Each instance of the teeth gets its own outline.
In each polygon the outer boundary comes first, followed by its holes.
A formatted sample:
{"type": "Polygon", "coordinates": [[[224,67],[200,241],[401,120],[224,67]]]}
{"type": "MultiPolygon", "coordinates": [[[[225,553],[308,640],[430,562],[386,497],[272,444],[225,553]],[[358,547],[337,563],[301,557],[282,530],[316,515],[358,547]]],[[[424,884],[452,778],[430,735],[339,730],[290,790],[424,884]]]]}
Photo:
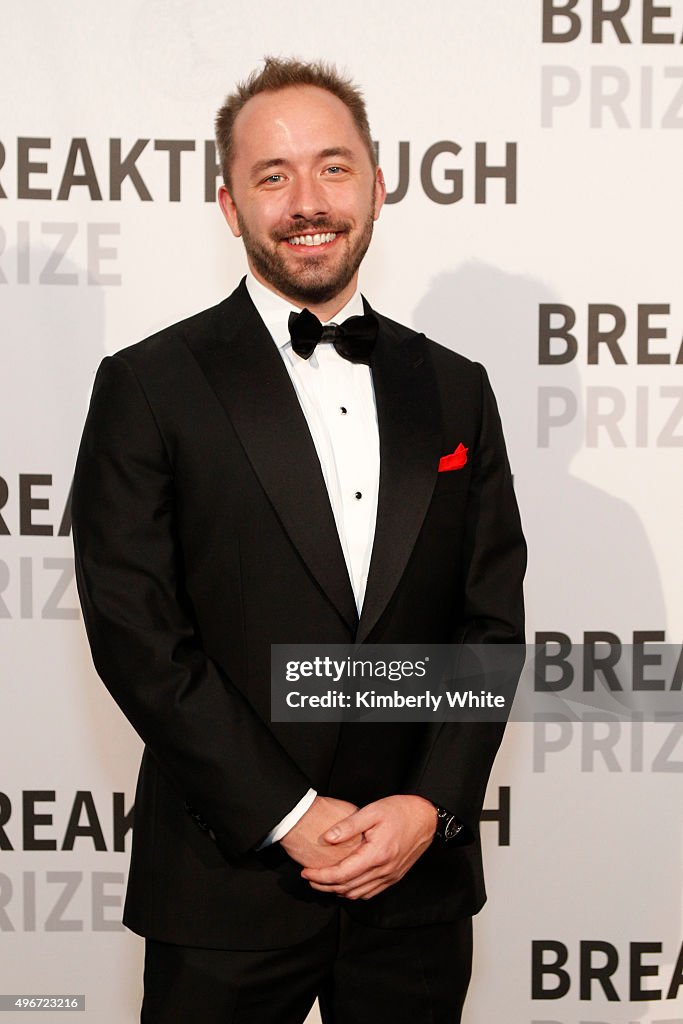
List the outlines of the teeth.
{"type": "Polygon", "coordinates": [[[336,238],[336,233],[331,232],[320,234],[295,236],[288,239],[289,244],[295,245],[316,246],[330,242],[336,238]]]}

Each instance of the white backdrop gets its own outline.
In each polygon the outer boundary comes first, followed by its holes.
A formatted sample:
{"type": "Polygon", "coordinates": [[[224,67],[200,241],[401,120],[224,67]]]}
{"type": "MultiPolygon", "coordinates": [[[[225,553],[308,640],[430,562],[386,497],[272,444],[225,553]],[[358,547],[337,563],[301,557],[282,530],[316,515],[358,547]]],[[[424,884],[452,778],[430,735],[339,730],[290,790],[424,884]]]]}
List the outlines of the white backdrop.
{"type": "MultiPolygon", "coordinates": [[[[90,666],[75,590],[67,505],[75,454],[95,369],[102,357],[224,297],[246,267],[241,247],[227,232],[213,199],[212,119],[225,93],[267,53],[335,60],[363,86],[390,193],[363,269],[362,288],[376,308],[487,364],[501,405],[530,551],[528,582],[529,635],[558,630],[580,644],[589,631],[611,631],[627,644],[641,630],[680,644],[683,609],[681,544],[683,444],[682,270],[683,2],[563,0],[502,0],[321,4],[200,0],[41,3],[3,0],[0,45],[0,295],[2,354],[0,382],[0,993],[85,993],[86,1011],[59,1019],[114,1024],[135,1020],[140,997],[142,941],[118,926],[131,839],[124,817],[131,809],[140,746],[90,666]],[[543,345],[543,323],[564,334],[543,345]],[[624,17],[601,22],[603,5],[624,17]],[[486,166],[503,166],[502,177],[486,176],[486,166]]],[[[490,902],[477,920],[475,972],[465,1024],[682,1024],[682,881],[683,730],[677,725],[543,725],[510,727],[486,799],[491,813],[509,796],[509,839],[495,819],[483,823],[490,902]],[[549,999],[558,977],[532,975],[532,943],[567,951],[568,992],[549,999]],[[580,943],[587,966],[619,961],[609,983],[580,984],[580,943]]]]}

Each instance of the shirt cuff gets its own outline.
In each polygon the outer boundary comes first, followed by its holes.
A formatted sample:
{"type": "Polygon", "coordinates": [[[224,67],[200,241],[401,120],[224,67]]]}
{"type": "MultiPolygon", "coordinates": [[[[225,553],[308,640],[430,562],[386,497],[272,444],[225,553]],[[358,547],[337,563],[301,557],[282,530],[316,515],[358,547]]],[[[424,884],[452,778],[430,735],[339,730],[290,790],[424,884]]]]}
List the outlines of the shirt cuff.
{"type": "Polygon", "coordinates": [[[317,795],[317,791],[310,788],[302,798],[295,806],[270,832],[257,848],[257,850],[263,849],[282,839],[298,822],[310,807],[314,801],[317,795]]]}

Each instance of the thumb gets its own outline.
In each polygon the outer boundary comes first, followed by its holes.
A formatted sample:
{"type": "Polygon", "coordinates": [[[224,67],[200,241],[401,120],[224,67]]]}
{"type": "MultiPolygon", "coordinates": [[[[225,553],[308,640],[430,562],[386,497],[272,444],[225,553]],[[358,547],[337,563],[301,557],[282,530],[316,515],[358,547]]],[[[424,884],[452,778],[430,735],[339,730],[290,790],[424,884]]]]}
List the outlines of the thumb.
{"type": "Polygon", "coordinates": [[[347,817],[342,819],[325,832],[322,837],[325,842],[332,843],[338,843],[346,841],[357,835],[361,835],[365,829],[369,826],[364,809],[360,809],[347,817]]]}

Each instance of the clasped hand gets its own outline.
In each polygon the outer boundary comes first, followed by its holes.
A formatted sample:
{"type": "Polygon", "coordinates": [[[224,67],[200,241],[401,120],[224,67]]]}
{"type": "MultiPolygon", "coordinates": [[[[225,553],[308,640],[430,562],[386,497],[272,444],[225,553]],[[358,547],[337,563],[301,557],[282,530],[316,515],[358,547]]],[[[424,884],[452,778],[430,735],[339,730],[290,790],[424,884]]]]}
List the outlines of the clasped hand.
{"type": "Polygon", "coordinates": [[[349,802],[326,797],[318,797],[297,824],[280,842],[291,857],[303,866],[302,876],[316,890],[335,894],[350,899],[369,899],[399,881],[430,845],[436,828],[436,809],[427,799],[413,795],[393,795],[358,808],[349,802]]]}

